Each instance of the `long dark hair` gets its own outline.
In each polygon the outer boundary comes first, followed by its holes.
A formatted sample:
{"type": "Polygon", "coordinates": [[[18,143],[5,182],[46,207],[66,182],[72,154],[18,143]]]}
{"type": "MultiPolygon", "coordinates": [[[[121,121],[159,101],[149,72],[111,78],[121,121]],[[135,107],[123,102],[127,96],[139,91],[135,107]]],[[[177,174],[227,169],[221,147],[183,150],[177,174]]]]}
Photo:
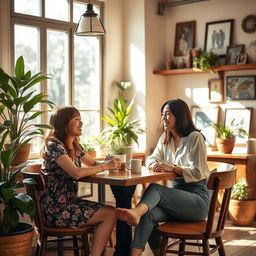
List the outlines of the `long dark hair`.
{"type": "MultiPolygon", "coordinates": [[[[44,159],[45,157],[45,146],[50,139],[56,138],[60,140],[65,146],[69,156],[74,158],[74,152],[72,152],[72,150],[67,147],[66,143],[66,139],[68,135],[68,130],[67,130],[70,120],[77,114],[79,114],[79,112],[75,107],[67,106],[63,106],[55,109],[51,115],[50,120],[50,125],[52,129],[48,135],[45,140],[45,144],[42,150],[42,155],[44,159]]],[[[77,137],[73,143],[74,149],[76,150],[80,149],[77,137]]]]}
{"type": "MultiPolygon", "coordinates": [[[[167,104],[172,114],[175,116],[176,120],[176,131],[179,136],[184,137],[188,136],[191,132],[195,131],[199,131],[200,132],[195,126],[192,119],[191,113],[188,106],[186,102],[182,100],[177,98],[178,99],[173,99],[164,103],[161,108],[161,113],[162,115],[163,109],[167,104]]],[[[170,140],[170,138],[174,135],[169,131],[165,131],[164,144],[167,144],[170,140]]]]}

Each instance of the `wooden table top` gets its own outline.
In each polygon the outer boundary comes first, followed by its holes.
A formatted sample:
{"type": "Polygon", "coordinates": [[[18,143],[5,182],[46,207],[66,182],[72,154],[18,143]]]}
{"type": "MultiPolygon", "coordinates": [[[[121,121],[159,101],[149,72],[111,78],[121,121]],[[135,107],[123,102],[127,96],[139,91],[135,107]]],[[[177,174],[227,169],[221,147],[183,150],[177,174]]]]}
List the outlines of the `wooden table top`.
{"type": "MultiPolygon", "coordinates": [[[[93,176],[83,178],[78,181],[86,182],[102,184],[116,185],[121,186],[129,186],[139,184],[147,183],[151,183],[162,180],[174,179],[178,175],[173,172],[154,172],[150,170],[145,167],[142,167],[142,173],[133,173],[129,170],[121,171],[104,171],[93,176]]],[[[210,170],[211,171],[217,168],[217,171],[222,171],[230,169],[234,165],[227,164],[227,163],[208,161],[208,165],[210,170]]]]}

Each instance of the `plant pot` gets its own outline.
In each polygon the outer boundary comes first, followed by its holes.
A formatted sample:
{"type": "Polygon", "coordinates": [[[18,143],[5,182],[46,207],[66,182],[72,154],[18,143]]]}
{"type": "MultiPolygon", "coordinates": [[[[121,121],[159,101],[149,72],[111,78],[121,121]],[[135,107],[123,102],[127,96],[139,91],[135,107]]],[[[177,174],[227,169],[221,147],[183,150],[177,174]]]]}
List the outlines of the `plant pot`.
{"type": "Polygon", "coordinates": [[[31,256],[32,254],[32,243],[34,231],[34,228],[32,224],[20,222],[17,226],[16,231],[6,234],[0,234],[0,255],[3,256],[10,256],[14,255],[25,256],[31,256]]]}
{"type": "Polygon", "coordinates": [[[89,151],[87,152],[92,158],[96,158],[96,151],[89,151]]]}
{"type": "Polygon", "coordinates": [[[255,216],[255,200],[251,200],[245,201],[235,200],[231,199],[230,201],[229,208],[229,215],[233,224],[241,226],[247,226],[251,224],[252,224],[253,221],[255,216]]]}
{"type": "Polygon", "coordinates": [[[17,153],[16,156],[15,156],[12,164],[14,165],[12,166],[16,166],[21,164],[27,161],[29,157],[31,145],[32,144],[28,143],[26,144],[21,148],[20,149],[17,153]]]}
{"type": "Polygon", "coordinates": [[[216,138],[216,142],[218,151],[222,153],[229,154],[231,153],[233,149],[235,144],[235,140],[234,138],[230,139],[226,139],[216,138]]]}

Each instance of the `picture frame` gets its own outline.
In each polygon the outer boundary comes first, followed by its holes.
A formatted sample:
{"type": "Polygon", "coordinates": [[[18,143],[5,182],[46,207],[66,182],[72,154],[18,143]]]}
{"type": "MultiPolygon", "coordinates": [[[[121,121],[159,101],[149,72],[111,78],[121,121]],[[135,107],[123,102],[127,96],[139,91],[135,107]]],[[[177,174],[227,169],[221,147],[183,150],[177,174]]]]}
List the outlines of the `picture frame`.
{"type": "Polygon", "coordinates": [[[254,75],[244,75],[242,76],[227,76],[226,79],[226,98],[230,100],[252,100],[256,98],[256,76],[254,75]]]}
{"type": "Polygon", "coordinates": [[[238,54],[236,58],[236,64],[246,64],[247,60],[247,54],[245,53],[240,53],[242,54],[238,54]]]}
{"type": "Polygon", "coordinates": [[[219,119],[219,106],[213,107],[201,107],[194,105],[191,108],[191,112],[193,121],[197,129],[200,129],[202,134],[206,137],[205,138],[206,145],[214,150],[216,149],[216,132],[212,125],[211,126],[211,122],[218,123],[219,119]]]}
{"type": "Polygon", "coordinates": [[[174,48],[174,56],[184,56],[190,51],[194,48],[195,42],[195,33],[196,21],[186,21],[188,22],[184,22],[176,23],[175,41],[174,48]]]}
{"type": "Polygon", "coordinates": [[[211,51],[223,58],[226,54],[227,45],[228,47],[232,42],[233,25],[234,21],[233,19],[227,19],[229,20],[224,20],[209,22],[206,23],[205,32],[205,40],[204,51],[211,51]]]}
{"type": "Polygon", "coordinates": [[[223,93],[224,95],[223,83],[222,79],[210,79],[208,80],[209,98],[209,102],[212,103],[219,103],[223,102],[223,93]]]}
{"type": "Polygon", "coordinates": [[[237,64],[237,56],[242,53],[244,52],[244,44],[240,44],[238,45],[231,45],[227,47],[226,62],[227,65],[233,65],[237,64]]]}
{"type": "MultiPolygon", "coordinates": [[[[235,124],[238,124],[240,128],[244,129],[247,133],[248,134],[250,133],[251,119],[252,112],[252,108],[248,108],[229,108],[225,109],[225,113],[224,122],[225,126],[230,126],[231,122],[235,119],[235,124]]],[[[238,135],[240,136],[236,136],[236,145],[244,145],[246,144],[247,136],[245,135],[238,135]]]]}

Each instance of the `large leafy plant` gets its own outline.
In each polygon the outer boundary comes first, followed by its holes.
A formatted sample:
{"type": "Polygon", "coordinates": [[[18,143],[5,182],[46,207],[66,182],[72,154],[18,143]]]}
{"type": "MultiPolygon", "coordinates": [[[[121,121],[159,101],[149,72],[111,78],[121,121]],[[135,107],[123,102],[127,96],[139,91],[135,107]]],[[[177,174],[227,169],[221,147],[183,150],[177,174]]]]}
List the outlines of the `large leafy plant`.
{"type": "Polygon", "coordinates": [[[0,234],[5,234],[15,230],[19,222],[19,218],[25,213],[31,216],[35,214],[35,206],[33,201],[31,197],[25,193],[17,193],[17,188],[21,187],[25,183],[34,183],[34,181],[30,179],[25,179],[21,181],[16,179],[18,172],[23,168],[25,164],[15,167],[15,169],[11,166],[12,161],[16,154],[15,147],[15,140],[10,144],[8,148],[4,147],[5,141],[8,135],[8,130],[1,128],[0,133],[1,138],[0,143],[0,161],[1,159],[0,168],[0,234]]]}
{"type": "Polygon", "coordinates": [[[37,93],[35,86],[37,84],[44,80],[49,78],[48,76],[44,75],[40,72],[32,76],[30,71],[25,72],[24,58],[21,56],[16,60],[15,71],[15,75],[10,75],[0,68],[0,87],[1,91],[0,96],[0,115],[1,119],[0,127],[8,129],[8,135],[7,139],[11,142],[15,141],[16,145],[19,145],[13,150],[17,151],[24,145],[30,142],[30,140],[36,136],[44,135],[44,130],[51,127],[45,124],[32,123],[36,118],[44,112],[42,111],[37,111],[31,112],[39,103],[45,103],[51,107],[53,107],[54,103],[46,99],[48,97],[42,93],[37,93]]]}
{"type": "Polygon", "coordinates": [[[36,88],[33,88],[36,84],[48,78],[49,77],[38,73],[32,76],[31,71],[25,72],[24,60],[22,56],[17,59],[15,67],[15,75],[10,75],[0,68],[0,156],[0,233],[8,233],[15,230],[19,222],[19,218],[25,213],[31,216],[35,213],[35,208],[33,200],[25,193],[20,193],[16,190],[25,183],[33,183],[34,181],[30,179],[19,180],[15,177],[26,164],[26,163],[13,167],[13,161],[19,149],[28,143],[33,137],[44,135],[44,128],[51,128],[47,125],[34,123],[32,122],[44,111],[38,111],[30,112],[35,108],[37,104],[44,103],[52,107],[54,104],[46,99],[47,95],[40,93],[36,93],[36,88]]]}

